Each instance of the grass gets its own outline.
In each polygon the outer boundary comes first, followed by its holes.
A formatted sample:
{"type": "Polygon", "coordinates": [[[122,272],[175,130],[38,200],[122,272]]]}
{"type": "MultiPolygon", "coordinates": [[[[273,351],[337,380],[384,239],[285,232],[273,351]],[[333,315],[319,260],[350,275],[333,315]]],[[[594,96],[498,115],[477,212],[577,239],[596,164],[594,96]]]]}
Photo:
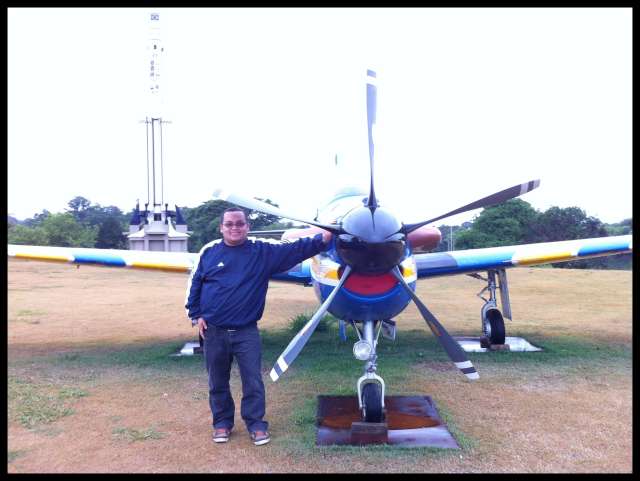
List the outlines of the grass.
{"type": "MultiPolygon", "coordinates": [[[[9,376],[9,414],[24,426],[29,427],[51,422],[74,413],[70,401],[89,394],[81,386],[88,381],[101,382],[107,372],[116,370],[119,378],[141,379],[165,385],[167,381],[189,378],[198,379],[205,375],[201,356],[175,358],[169,355],[181,346],[174,342],[160,342],[155,344],[133,345],[115,349],[98,348],[79,350],[30,360],[25,369],[32,372],[29,366],[40,365],[40,381],[9,376]],[[51,385],[46,379],[74,381],[76,385],[51,385]]],[[[363,363],[353,359],[351,351],[352,340],[344,342],[338,338],[336,323],[329,323],[324,331],[315,332],[296,360],[280,381],[286,391],[291,389],[291,384],[300,385],[299,391],[317,393],[294,404],[288,415],[291,426],[290,440],[308,455],[315,450],[316,395],[320,394],[331,395],[350,395],[355,393],[355,381],[362,373],[363,363]]],[[[603,344],[569,335],[553,337],[539,337],[533,342],[544,347],[544,352],[518,353],[505,352],[468,354],[481,376],[498,371],[504,380],[544,375],[551,369],[558,375],[565,373],[589,375],[598,370],[631,371],[631,345],[603,344]]],[[[426,330],[401,331],[394,343],[382,338],[378,345],[378,373],[385,379],[388,394],[411,394],[412,377],[417,372],[431,378],[456,380],[461,376],[435,338],[426,330]]],[[[291,326],[286,329],[262,332],[264,369],[269,369],[292,338],[291,326]]],[[[463,449],[470,449],[475,441],[457,430],[453,417],[448,414],[445,406],[438,404],[440,413],[463,449]]],[[[155,438],[154,430],[138,431],[122,428],[117,434],[133,439],[155,438]]],[[[207,400],[206,391],[192,394],[193,400],[207,400]]],[[[405,449],[386,446],[378,449],[396,451],[405,449]]],[[[19,374],[20,370],[14,362],[13,372],[19,374]]],[[[306,314],[301,314],[294,319],[304,319],[306,314]]]]}
{"type": "Polygon", "coordinates": [[[89,395],[86,391],[72,387],[60,387],[44,382],[36,382],[11,376],[8,377],[8,417],[17,421],[26,428],[34,428],[44,424],[51,423],[65,416],[71,415],[74,411],[69,401],[89,395]]]}
{"type": "MultiPolygon", "coordinates": [[[[294,335],[303,328],[306,323],[310,320],[313,314],[305,313],[301,313],[289,319],[289,329],[294,335]]],[[[331,326],[337,323],[338,320],[331,314],[325,314],[316,327],[314,332],[323,332],[327,330],[331,326]]]]}
{"type": "MultiPolygon", "coordinates": [[[[387,447],[315,447],[317,395],[353,395],[364,364],[351,356],[355,333],[348,327],[349,342],[339,340],[335,322],[316,331],[290,368],[275,385],[267,376],[274,362],[318,306],[312,290],[274,283],[260,326],[263,338],[263,369],[272,442],[265,449],[255,449],[245,436],[239,436],[217,454],[204,456],[192,447],[211,440],[206,376],[202,357],[169,357],[196,334],[184,318],[184,276],[86,266],[65,270],[58,280],[47,279],[51,264],[8,262],[9,315],[22,321],[8,324],[9,447],[10,471],[43,472],[55,458],[60,472],[126,471],[146,472],[199,470],[205,472],[616,472],[631,471],[632,435],[632,362],[631,275],[625,272],[522,268],[508,271],[515,322],[508,325],[508,335],[521,335],[546,350],[534,353],[480,353],[468,355],[482,378],[472,384],[455,368],[412,304],[399,317],[396,343],[380,338],[378,372],[386,381],[388,395],[430,395],[462,450],[387,447]],[[36,426],[25,430],[20,421],[21,403],[34,408],[24,419],[36,426]],[[141,305],[149,322],[139,322],[141,305]],[[70,297],[83,299],[71,306],[67,301],[70,297]],[[91,398],[84,404],[81,393],[90,393],[91,398]],[[159,439],[163,432],[180,434],[159,439]],[[150,448],[161,455],[148,456],[150,448]]],[[[480,301],[474,296],[482,284],[466,276],[449,276],[421,281],[416,292],[453,335],[478,335],[480,301]]],[[[241,385],[235,365],[230,379],[239,412],[241,385]]]]}
{"type": "Polygon", "coordinates": [[[41,319],[33,319],[33,317],[37,317],[42,316],[46,314],[46,312],[40,310],[24,309],[20,309],[15,315],[8,318],[8,321],[11,323],[19,322],[28,324],[32,325],[36,325],[41,323],[41,319]]]}
{"type": "Polygon", "coordinates": [[[20,457],[26,454],[28,452],[25,450],[9,450],[8,453],[7,459],[9,464],[11,463],[20,457]]]}
{"type": "MultiPolygon", "coordinates": [[[[517,352],[469,353],[469,357],[483,377],[483,371],[489,376],[498,370],[503,380],[543,377],[551,370],[562,377],[563,373],[591,373],[608,369],[623,374],[631,369],[631,346],[599,343],[568,335],[535,339],[536,343],[544,347],[544,352],[517,352]]],[[[286,389],[292,392],[311,392],[328,395],[351,395],[355,393],[355,381],[361,375],[364,363],[354,360],[351,351],[352,341],[342,342],[337,336],[337,326],[329,325],[325,331],[315,333],[279,382],[290,385],[286,389]]],[[[426,329],[422,331],[416,330],[400,332],[395,342],[380,340],[378,346],[378,372],[384,379],[387,386],[387,395],[406,395],[412,393],[413,379],[416,374],[444,380],[448,378],[453,382],[465,382],[435,338],[426,329]],[[435,370],[434,366],[445,366],[435,370]]],[[[316,447],[315,440],[316,395],[304,397],[295,404],[289,415],[288,422],[292,427],[281,448],[297,456],[322,456],[325,452],[342,453],[347,457],[357,453],[370,452],[383,457],[390,456],[420,457],[427,452],[441,453],[437,456],[459,455],[448,450],[425,448],[404,448],[391,446],[345,447],[316,447]]],[[[263,332],[264,364],[271,365],[290,340],[291,334],[289,330],[284,332],[263,332]]],[[[477,439],[464,433],[456,424],[454,417],[444,403],[438,403],[439,414],[465,453],[478,445],[477,439]]]]}
{"type": "Polygon", "coordinates": [[[159,432],[153,426],[146,429],[141,430],[125,427],[120,427],[112,429],[112,434],[115,439],[124,440],[128,441],[130,443],[140,441],[144,441],[152,439],[161,439],[165,437],[165,433],[159,432]]]}

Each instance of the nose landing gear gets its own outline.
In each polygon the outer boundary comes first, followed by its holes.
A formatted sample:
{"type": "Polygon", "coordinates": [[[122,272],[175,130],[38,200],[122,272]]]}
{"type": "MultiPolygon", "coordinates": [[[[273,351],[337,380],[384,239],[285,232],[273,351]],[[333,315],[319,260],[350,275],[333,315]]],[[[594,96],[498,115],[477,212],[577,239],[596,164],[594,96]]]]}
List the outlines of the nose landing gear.
{"type": "MultiPolygon", "coordinates": [[[[364,374],[357,380],[357,387],[359,407],[364,422],[377,423],[383,423],[385,416],[384,407],[385,384],[383,379],[376,374],[376,361],[377,357],[376,352],[377,341],[382,326],[382,322],[369,320],[363,321],[362,334],[354,323],[352,323],[360,340],[356,344],[362,344],[366,343],[370,348],[366,359],[356,355],[359,360],[366,360],[364,374]],[[377,333],[374,338],[375,323],[378,323],[377,333]]],[[[354,355],[357,352],[364,352],[364,350],[354,348],[354,355]]]]}

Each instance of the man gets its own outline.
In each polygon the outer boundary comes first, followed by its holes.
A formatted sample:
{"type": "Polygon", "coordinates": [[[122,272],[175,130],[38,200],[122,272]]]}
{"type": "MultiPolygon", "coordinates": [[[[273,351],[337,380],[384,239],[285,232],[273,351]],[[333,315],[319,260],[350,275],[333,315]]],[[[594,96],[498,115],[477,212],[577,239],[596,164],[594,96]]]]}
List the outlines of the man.
{"type": "Polygon", "coordinates": [[[265,393],[261,370],[261,345],[257,322],[263,314],[269,278],[272,274],[287,270],[305,259],[327,249],[332,234],[324,230],[313,238],[309,237],[286,243],[248,239],[249,224],[242,209],[233,207],[224,211],[220,226],[222,238],[206,244],[200,251],[196,267],[192,272],[188,283],[186,308],[193,325],[197,325],[204,342],[204,352],[209,384],[209,401],[213,419],[213,440],[218,443],[227,442],[233,428],[235,407],[229,384],[231,365],[235,357],[240,371],[242,387],[241,415],[255,445],[267,444],[270,440],[267,422],[263,419],[265,414],[265,393]]]}

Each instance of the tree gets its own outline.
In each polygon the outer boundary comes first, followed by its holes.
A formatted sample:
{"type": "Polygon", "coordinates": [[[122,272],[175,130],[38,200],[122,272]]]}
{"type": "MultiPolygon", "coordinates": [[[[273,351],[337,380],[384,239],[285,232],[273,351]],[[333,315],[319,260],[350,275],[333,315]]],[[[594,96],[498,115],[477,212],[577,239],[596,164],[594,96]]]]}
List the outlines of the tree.
{"type": "Polygon", "coordinates": [[[120,221],[115,216],[110,216],[103,221],[98,231],[96,240],[95,247],[100,248],[125,249],[127,248],[126,236],[123,233],[124,228],[120,221]]]}
{"type": "Polygon", "coordinates": [[[476,229],[471,228],[458,233],[455,237],[455,249],[457,250],[477,248],[490,247],[495,240],[494,238],[476,229]]]}
{"type": "Polygon", "coordinates": [[[462,249],[479,248],[521,244],[527,242],[530,236],[530,226],[538,216],[538,212],[528,203],[520,199],[512,199],[501,204],[486,208],[475,218],[472,227],[455,235],[455,249],[462,249]]]}
{"type": "MultiPolygon", "coordinates": [[[[602,222],[595,217],[587,216],[585,211],[577,207],[560,208],[555,205],[538,216],[531,229],[533,242],[546,242],[608,236],[607,230],[602,222]]],[[[555,267],[570,268],[603,268],[607,263],[604,258],[596,258],[551,264],[555,267]]]]}
{"type": "Polygon", "coordinates": [[[42,227],[38,226],[34,227],[30,227],[22,225],[16,225],[9,228],[7,240],[9,244],[30,245],[49,245],[49,241],[47,233],[42,227]]]}
{"type": "Polygon", "coordinates": [[[532,238],[534,242],[546,242],[575,239],[594,237],[607,236],[607,232],[604,226],[600,220],[596,218],[587,216],[584,210],[577,207],[560,208],[555,205],[538,216],[532,225],[531,230],[532,238]]]}
{"type": "Polygon", "coordinates": [[[448,225],[445,224],[438,226],[442,236],[440,242],[436,248],[431,251],[434,252],[441,252],[450,251],[452,244],[454,250],[460,248],[457,240],[460,233],[466,230],[472,226],[470,222],[468,226],[448,225]],[[453,242],[451,242],[451,235],[453,235],[453,242]]]}
{"type": "Polygon", "coordinates": [[[89,207],[91,203],[89,200],[81,196],[77,196],[68,202],[69,209],[71,209],[71,213],[75,219],[79,222],[83,221],[85,217],[85,212],[89,207]]]}
{"type": "MultiPolygon", "coordinates": [[[[280,218],[274,215],[267,214],[254,210],[250,210],[248,218],[250,222],[252,230],[264,230],[268,226],[278,222],[280,218]]],[[[275,207],[279,207],[278,205],[269,199],[257,199],[275,207]]]]}
{"type": "Polygon", "coordinates": [[[615,236],[631,234],[632,232],[632,219],[628,218],[618,223],[609,224],[605,224],[605,228],[610,236],[615,236]]]}
{"type": "Polygon", "coordinates": [[[85,227],[77,222],[71,213],[65,213],[63,214],[53,214],[46,218],[42,223],[42,228],[46,231],[48,238],[48,245],[64,247],[94,247],[97,230],[95,227],[85,227]]]}
{"type": "Polygon", "coordinates": [[[520,199],[511,199],[501,204],[484,209],[475,221],[473,227],[478,230],[495,239],[493,246],[515,245],[525,243],[530,236],[530,227],[537,217],[538,213],[530,204],[520,199]]]}
{"type": "Polygon", "coordinates": [[[81,196],[77,196],[68,202],[68,205],[73,212],[81,211],[86,209],[90,206],[91,202],[87,199],[81,196]]]}
{"type": "Polygon", "coordinates": [[[114,218],[121,224],[124,226],[128,225],[129,218],[118,207],[114,206],[103,207],[98,204],[90,206],[84,210],[81,221],[84,226],[95,226],[99,228],[108,218],[114,218]]]}
{"type": "Polygon", "coordinates": [[[23,225],[27,226],[28,227],[33,227],[41,225],[44,220],[52,214],[47,210],[45,209],[44,208],[40,214],[35,214],[32,218],[26,219],[24,220],[23,225]]]}

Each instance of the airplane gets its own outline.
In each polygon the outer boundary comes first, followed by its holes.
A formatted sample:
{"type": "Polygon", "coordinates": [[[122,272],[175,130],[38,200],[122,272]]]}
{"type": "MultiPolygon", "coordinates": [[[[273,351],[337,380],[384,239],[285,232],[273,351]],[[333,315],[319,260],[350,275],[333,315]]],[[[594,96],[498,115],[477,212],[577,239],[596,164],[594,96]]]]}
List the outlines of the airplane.
{"type": "MultiPolygon", "coordinates": [[[[339,319],[339,336],[346,341],[346,326],[352,326],[358,338],[353,347],[354,358],[365,363],[363,375],[356,382],[358,403],[363,422],[381,423],[385,415],[385,382],[377,372],[377,348],[381,332],[384,338],[394,340],[396,335],[395,318],[413,301],[428,326],[456,367],[470,380],[478,380],[479,374],[460,345],[414,292],[419,279],[438,276],[466,274],[486,280],[489,296],[481,310],[482,341],[488,346],[505,344],[504,317],[511,318],[506,270],[513,267],[552,263],[632,252],[632,235],[627,235],[441,252],[416,253],[417,249],[429,252],[441,241],[441,232],[430,224],[453,215],[498,204],[527,193],[539,186],[539,179],[518,184],[448,212],[420,222],[406,224],[395,214],[379,203],[374,186],[374,157],[373,128],[376,110],[376,73],[368,69],[366,86],[369,153],[369,190],[348,186],[339,189],[312,221],[253,198],[220,189],[214,190],[213,197],[249,209],[300,222],[310,227],[281,230],[281,241],[287,242],[303,236],[312,236],[324,229],[334,233],[328,250],[313,257],[284,272],[272,276],[272,280],[312,285],[321,306],[288,344],[270,371],[271,380],[277,381],[296,359],[327,312],[339,319]],[[497,291],[500,295],[502,311],[497,306],[497,291]],[[480,278],[478,272],[487,272],[487,279],[480,278]]],[[[198,254],[193,253],[8,245],[8,256],[21,259],[161,270],[190,273],[197,266],[198,254]]]]}

